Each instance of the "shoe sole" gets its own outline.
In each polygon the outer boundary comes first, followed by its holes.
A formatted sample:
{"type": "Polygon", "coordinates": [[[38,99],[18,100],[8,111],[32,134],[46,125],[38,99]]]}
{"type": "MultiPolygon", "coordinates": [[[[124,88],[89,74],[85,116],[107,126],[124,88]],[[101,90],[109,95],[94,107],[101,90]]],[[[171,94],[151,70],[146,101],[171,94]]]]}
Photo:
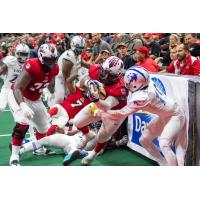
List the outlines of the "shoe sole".
{"type": "Polygon", "coordinates": [[[74,151],[69,159],[64,161],[63,164],[65,166],[69,165],[71,162],[79,158],[80,153],[79,150],[75,150],[77,151],[74,151]]]}

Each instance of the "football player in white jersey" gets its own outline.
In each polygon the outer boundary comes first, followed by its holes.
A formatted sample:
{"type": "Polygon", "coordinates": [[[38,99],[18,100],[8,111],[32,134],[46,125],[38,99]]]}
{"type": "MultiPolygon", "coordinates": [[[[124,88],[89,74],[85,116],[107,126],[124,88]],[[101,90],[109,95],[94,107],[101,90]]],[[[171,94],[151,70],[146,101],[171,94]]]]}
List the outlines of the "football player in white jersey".
{"type": "MultiPolygon", "coordinates": [[[[96,141],[96,137],[95,137],[89,142],[88,143],[84,149],[85,150],[81,150],[77,149],[77,146],[83,138],[83,136],[81,132],[79,132],[72,136],[69,136],[69,135],[56,132],[55,134],[48,136],[45,137],[39,140],[33,140],[21,146],[19,154],[21,155],[25,153],[30,151],[34,151],[39,149],[43,147],[43,146],[47,147],[53,147],[63,149],[64,153],[68,155],[65,156],[65,158],[63,161],[63,165],[65,165],[65,166],[69,164],[74,160],[78,158],[82,158],[89,154],[88,153],[87,151],[89,151],[93,149],[96,141]]],[[[69,132],[77,132],[77,130],[75,129],[71,131],[69,132]]],[[[65,132],[68,133],[68,131],[65,132]]]]}
{"type": "Polygon", "coordinates": [[[15,56],[7,56],[1,60],[0,65],[0,75],[2,76],[4,83],[1,90],[0,95],[0,112],[5,110],[4,109],[6,108],[8,101],[8,94],[11,88],[11,85],[14,83],[21,72],[22,68],[22,66],[25,62],[30,56],[30,51],[29,47],[25,44],[18,44],[15,50],[15,56]]]}
{"type": "MultiPolygon", "coordinates": [[[[143,110],[156,115],[156,117],[146,126],[142,135],[140,138],[140,143],[156,160],[160,165],[168,165],[172,166],[179,165],[184,165],[184,159],[185,155],[186,147],[182,147],[178,141],[178,137],[185,127],[186,119],[184,112],[180,106],[174,100],[170,98],[159,90],[152,80],[150,79],[149,74],[144,68],[135,66],[128,69],[125,74],[124,79],[126,87],[130,92],[127,102],[126,106],[119,110],[109,110],[105,111],[98,109],[94,112],[94,116],[100,117],[106,119],[111,119],[116,120],[123,119],[139,110],[143,110]],[[159,142],[160,148],[164,156],[161,155],[159,150],[154,146],[152,141],[157,137],[159,137],[159,142]],[[172,151],[171,146],[174,142],[176,149],[176,154],[172,151]]],[[[83,163],[87,164],[92,161],[95,156],[93,150],[88,156],[83,159],[83,163]]]]}
{"type": "Polygon", "coordinates": [[[54,95],[50,98],[49,104],[50,106],[54,105],[63,101],[67,91],[67,87],[66,87],[68,80],[69,77],[73,74],[78,74],[79,76],[78,78],[86,73],[87,73],[87,69],[90,65],[83,61],[81,57],[81,55],[85,48],[85,39],[80,36],[74,36],[71,41],[71,49],[70,49],[66,51],[59,57],[58,61],[59,69],[59,73],[56,77],[55,82],[55,91],[54,95]]]}

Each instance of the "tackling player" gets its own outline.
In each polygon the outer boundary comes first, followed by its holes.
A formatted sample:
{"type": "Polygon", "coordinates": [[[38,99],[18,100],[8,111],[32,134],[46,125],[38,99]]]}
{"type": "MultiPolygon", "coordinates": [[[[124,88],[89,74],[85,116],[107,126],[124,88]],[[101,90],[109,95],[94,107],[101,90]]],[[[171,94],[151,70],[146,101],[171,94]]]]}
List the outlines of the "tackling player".
{"type": "MultiPolygon", "coordinates": [[[[184,133],[186,118],[183,109],[172,99],[160,91],[154,82],[150,79],[149,74],[144,68],[135,66],[128,69],[125,74],[124,80],[126,87],[130,91],[130,95],[128,99],[127,105],[121,109],[117,110],[107,110],[109,111],[96,110],[93,115],[104,119],[108,119],[117,120],[124,119],[128,116],[142,109],[143,110],[156,115],[156,117],[145,127],[144,132],[140,138],[140,142],[143,147],[155,158],[160,165],[168,165],[172,166],[179,165],[184,165],[184,160],[186,149],[186,142],[183,147],[180,142],[181,133],[184,133]],[[152,140],[159,136],[159,145],[164,157],[160,153],[158,149],[154,145],[152,140]],[[176,149],[176,154],[172,151],[171,146],[174,142],[176,149]]],[[[85,162],[91,161],[94,157],[94,152],[85,157],[85,162]]]]}

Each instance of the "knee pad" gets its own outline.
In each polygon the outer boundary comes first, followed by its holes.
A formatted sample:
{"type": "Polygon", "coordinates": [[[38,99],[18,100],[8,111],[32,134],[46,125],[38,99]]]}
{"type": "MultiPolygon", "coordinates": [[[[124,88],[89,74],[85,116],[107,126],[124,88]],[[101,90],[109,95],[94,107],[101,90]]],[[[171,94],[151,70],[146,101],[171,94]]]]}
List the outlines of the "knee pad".
{"type": "Polygon", "coordinates": [[[16,124],[16,125],[13,130],[12,137],[16,139],[23,140],[27,131],[28,131],[29,127],[29,125],[25,125],[17,123],[16,124]]]}

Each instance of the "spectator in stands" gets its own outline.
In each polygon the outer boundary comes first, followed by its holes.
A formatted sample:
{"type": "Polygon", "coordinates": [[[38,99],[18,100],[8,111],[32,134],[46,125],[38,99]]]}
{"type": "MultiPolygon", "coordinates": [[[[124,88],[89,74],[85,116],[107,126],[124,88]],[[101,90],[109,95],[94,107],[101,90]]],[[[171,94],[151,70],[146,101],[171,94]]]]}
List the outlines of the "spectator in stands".
{"type": "Polygon", "coordinates": [[[196,33],[186,33],[184,37],[184,41],[186,45],[187,44],[189,48],[193,43],[197,43],[200,44],[200,40],[198,38],[196,33]]]}
{"type": "Polygon", "coordinates": [[[101,39],[101,34],[99,33],[92,33],[92,39],[94,44],[93,51],[93,55],[90,61],[92,62],[90,63],[97,63],[98,60],[97,61],[95,60],[100,58],[97,57],[102,56],[99,54],[103,51],[101,50],[107,50],[112,54],[110,55],[114,55],[114,53],[109,44],[101,39]]]}
{"type": "Polygon", "coordinates": [[[170,53],[171,49],[176,48],[180,43],[180,37],[176,34],[171,34],[169,37],[169,42],[168,49],[162,57],[159,57],[154,60],[157,62],[161,69],[163,69],[170,65],[170,64],[172,61],[170,55],[170,53]]]}
{"type": "Polygon", "coordinates": [[[105,33],[103,34],[102,35],[102,40],[107,41],[105,42],[110,43],[111,39],[111,37],[109,33],[105,33]]]}
{"type": "Polygon", "coordinates": [[[129,55],[127,51],[128,51],[127,45],[126,44],[122,42],[123,43],[119,43],[117,47],[118,53],[117,57],[118,56],[121,60],[122,58],[122,60],[124,64],[124,69],[127,69],[135,64],[137,62],[133,59],[133,55],[129,55]]]}
{"type": "Polygon", "coordinates": [[[129,50],[131,51],[134,50],[132,51],[136,50],[136,49],[141,47],[144,46],[144,43],[141,37],[141,34],[137,33],[134,33],[130,34],[131,41],[129,46],[129,50]]]}
{"type": "Polygon", "coordinates": [[[88,47],[86,49],[82,54],[82,59],[87,62],[91,59],[92,53],[92,48],[88,47]]]}
{"type": "Polygon", "coordinates": [[[56,44],[56,46],[59,56],[63,53],[65,52],[64,45],[65,44],[63,44],[61,39],[57,39],[56,44]]]}
{"type": "Polygon", "coordinates": [[[1,50],[4,58],[5,57],[7,56],[9,51],[8,50],[7,45],[6,47],[6,42],[2,42],[1,47],[2,50],[1,50]]]}
{"type": "Polygon", "coordinates": [[[144,36],[145,42],[147,47],[150,49],[149,54],[152,59],[154,59],[160,56],[160,50],[161,52],[160,44],[156,41],[155,40],[153,34],[149,33],[146,33],[144,36]]]}
{"type": "Polygon", "coordinates": [[[196,76],[200,75],[200,61],[196,58],[190,55],[187,45],[181,44],[177,46],[177,58],[178,60],[174,62],[168,67],[166,69],[167,72],[172,73],[183,75],[196,75],[196,76]]]}
{"type": "Polygon", "coordinates": [[[153,72],[157,72],[159,71],[159,67],[157,63],[151,58],[149,56],[149,49],[146,47],[145,46],[138,48],[136,51],[135,56],[137,63],[134,65],[139,66],[146,68],[148,71],[153,72]]]}
{"type": "Polygon", "coordinates": [[[178,46],[180,43],[180,37],[176,34],[171,34],[169,38],[169,50],[174,48],[178,46]]]}
{"type": "Polygon", "coordinates": [[[46,36],[46,34],[40,34],[39,37],[38,48],[43,44],[45,44],[46,36]]]}
{"type": "Polygon", "coordinates": [[[1,48],[0,49],[0,61],[3,57],[3,54],[1,48]]]}
{"type": "Polygon", "coordinates": [[[95,64],[100,64],[104,62],[107,58],[111,56],[110,50],[109,52],[107,49],[103,49],[105,50],[102,50],[97,58],[96,57],[95,64]]]}
{"type": "MultiPolygon", "coordinates": [[[[170,67],[173,66],[175,62],[176,63],[178,61],[177,58],[177,47],[176,47],[172,49],[170,49],[170,56],[171,62],[168,68],[172,68],[170,67]]],[[[165,69],[161,72],[166,72],[166,69],[165,69]]]]}
{"type": "Polygon", "coordinates": [[[189,51],[191,55],[195,57],[199,60],[200,60],[200,44],[198,43],[194,43],[190,45],[189,51]]]}
{"type": "Polygon", "coordinates": [[[85,40],[85,46],[86,48],[90,48],[93,47],[92,38],[91,34],[87,33],[85,34],[83,34],[83,36],[85,40]]]}

